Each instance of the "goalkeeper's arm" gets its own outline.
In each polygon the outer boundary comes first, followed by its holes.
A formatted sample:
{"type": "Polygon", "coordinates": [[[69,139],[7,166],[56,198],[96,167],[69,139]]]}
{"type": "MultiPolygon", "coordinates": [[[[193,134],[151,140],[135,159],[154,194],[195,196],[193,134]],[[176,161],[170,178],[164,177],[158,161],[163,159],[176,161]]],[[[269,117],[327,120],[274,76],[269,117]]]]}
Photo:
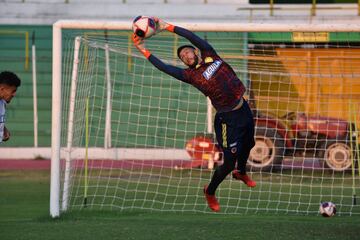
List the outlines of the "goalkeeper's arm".
{"type": "Polygon", "coordinates": [[[154,18],[157,23],[158,27],[158,32],[166,30],[177,34],[187,39],[195,46],[201,50],[211,51],[215,51],[214,50],[210,44],[205,40],[201,38],[192,32],[184,28],[167,23],[162,20],[158,18],[154,18]]]}
{"type": "Polygon", "coordinates": [[[149,50],[145,48],[144,41],[143,39],[138,37],[137,35],[133,34],[132,39],[136,48],[159,70],[168,74],[179,80],[184,81],[185,81],[184,74],[183,75],[184,70],[180,68],[167,64],[166,64],[152,54],[151,54],[149,50]]]}

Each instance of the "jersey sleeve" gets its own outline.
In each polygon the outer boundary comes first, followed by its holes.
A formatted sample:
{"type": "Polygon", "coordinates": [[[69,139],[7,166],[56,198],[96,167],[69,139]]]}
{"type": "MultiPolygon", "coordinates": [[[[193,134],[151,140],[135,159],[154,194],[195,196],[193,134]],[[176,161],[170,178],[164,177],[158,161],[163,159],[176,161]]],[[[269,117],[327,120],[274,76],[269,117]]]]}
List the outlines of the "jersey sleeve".
{"type": "Polygon", "coordinates": [[[174,31],[177,34],[187,39],[194,45],[202,51],[213,52],[215,55],[216,53],[212,46],[205,40],[201,38],[195,34],[193,32],[178,26],[175,26],[174,31]]]}
{"type": "Polygon", "coordinates": [[[152,53],[148,59],[156,68],[165,73],[181,81],[186,82],[186,78],[184,73],[184,69],[167,64],[166,64],[162,61],[156,57],[155,57],[152,53]]]}

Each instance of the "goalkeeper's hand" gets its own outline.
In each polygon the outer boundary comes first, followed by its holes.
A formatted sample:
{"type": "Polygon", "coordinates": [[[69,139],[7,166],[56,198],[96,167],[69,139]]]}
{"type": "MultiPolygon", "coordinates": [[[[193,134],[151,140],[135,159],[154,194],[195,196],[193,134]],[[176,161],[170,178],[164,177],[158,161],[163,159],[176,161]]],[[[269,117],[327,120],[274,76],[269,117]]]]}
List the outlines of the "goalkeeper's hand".
{"type": "Polygon", "coordinates": [[[151,54],[150,51],[145,48],[145,46],[144,39],[139,37],[134,33],[133,35],[132,33],[132,40],[134,44],[134,45],[147,59],[149,58],[151,54]]]}
{"type": "Polygon", "coordinates": [[[156,30],[156,34],[157,33],[161,32],[165,30],[172,32],[174,32],[174,28],[175,26],[166,22],[161,19],[157,17],[153,17],[155,21],[157,26],[156,30]]]}
{"type": "Polygon", "coordinates": [[[10,137],[10,133],[8,129],[4,126],[3,138],[2,141],[8,141],[10,137]]]}

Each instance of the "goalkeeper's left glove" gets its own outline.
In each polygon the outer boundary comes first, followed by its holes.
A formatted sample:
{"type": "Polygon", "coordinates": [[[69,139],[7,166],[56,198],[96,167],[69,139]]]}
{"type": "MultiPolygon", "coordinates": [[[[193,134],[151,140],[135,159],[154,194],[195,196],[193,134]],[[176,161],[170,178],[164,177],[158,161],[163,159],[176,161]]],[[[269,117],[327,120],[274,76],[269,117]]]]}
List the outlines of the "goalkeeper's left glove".
{"type": "Polygon", "coordinates": [[[133,35],[132,33],[132,40],[135,46],[147,59],[149,58],[151,54],[150,51],[145,48],[145,46],[144,39],[139,37],[134,33],[133,35]]]}

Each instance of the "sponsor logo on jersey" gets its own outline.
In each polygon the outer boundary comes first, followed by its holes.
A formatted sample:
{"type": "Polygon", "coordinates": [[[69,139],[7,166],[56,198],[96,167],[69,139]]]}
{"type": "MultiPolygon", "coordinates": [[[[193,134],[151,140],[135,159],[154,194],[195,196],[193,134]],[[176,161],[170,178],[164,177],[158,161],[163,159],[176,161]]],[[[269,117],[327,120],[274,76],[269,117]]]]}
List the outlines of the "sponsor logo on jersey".
{"type": "Polygon", "coordinates": [[[213,58],[209,57],[206,57],[204,61],[206,63],[210,63],[214,62],[213,58]]]}
{"type": "Polygon", "coordinates": [[[206,80],[209,80],[216,72],[219,68],[222,62],[221,60],[217,60],[215,61],[210,65],[209,65],[203,73],[202,75],[203,75],[206,80]]]}

